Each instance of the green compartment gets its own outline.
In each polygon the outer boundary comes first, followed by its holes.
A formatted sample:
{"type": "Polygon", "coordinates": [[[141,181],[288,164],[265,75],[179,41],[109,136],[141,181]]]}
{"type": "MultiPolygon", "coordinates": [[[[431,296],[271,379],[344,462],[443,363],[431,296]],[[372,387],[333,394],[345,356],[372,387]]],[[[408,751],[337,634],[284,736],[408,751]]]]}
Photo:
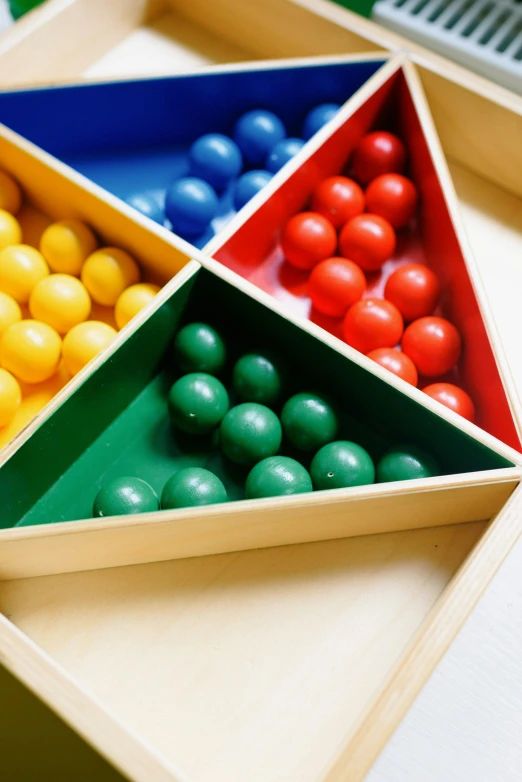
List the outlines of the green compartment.
{"type": "Polygon", "coordinates": [[[425,447],[439,460],[445,475],[513,466],[510,462],[289,321],[207,270],[200,269],[177,289],[147,320],[40,425],[33,435],[0,469],[0,499],[3,528],[91,518],[93,500],[102,483],[113,477],[131,475],[143,478],[160,494],[166,480],[178,467],[203,465],[217,474],[225,483],[230,499],[242,500],[247,470],[230,464],[221,456],[215,437],[204,440],[174,435],[167,415],[166,394],[177,375],[172,352],[173,337],[182,324],[198,320],[210,323],[223,332],[229,351],[229,364],[222,379],[230,390],[231,365],[244,352],[258,348],[270,349],[282,358],[289,371],[288,395],[300,390],[317,390],[330,395],[341,409],[339,438],[357,441],[377,460],[390,445],[405,441],[425,447]]]}

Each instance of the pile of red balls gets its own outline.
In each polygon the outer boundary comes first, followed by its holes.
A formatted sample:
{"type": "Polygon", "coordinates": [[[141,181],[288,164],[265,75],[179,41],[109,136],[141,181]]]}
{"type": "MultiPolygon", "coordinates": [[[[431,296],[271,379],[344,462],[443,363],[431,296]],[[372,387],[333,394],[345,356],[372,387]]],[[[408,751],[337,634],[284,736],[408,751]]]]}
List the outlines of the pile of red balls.
{"type": "Polygon", "coordinates": [[[414,183],[403,174],[406,166],[406,147],[398,137],[386,131],[377,131],[365,135],[355,149],[351,162],[352,179],[345,176],[333,176],[321,181],[312,194],[310,210],[294,215],[284,226],[281,243],[286,260],[293,266],[310,272],[308,290],[314,308],[323,315],[343,319],[342,329],[345,342],[416,387],[423,377],[424,392],[469,420],[474,419],[474,405],[468,394],[454,384],[432,381],[446,375],[458,364],[462,347],[460,333],[449,320],[433,315],[440,298],[440,282],[432,270],[422,264],[407,264],[399,267],[387,278],[383,298],[365,297],[368,274],[379,272],[385,263],[393,257],[396,246],[396,231],[406,229],[411,225],[417,209],[418,193],[414,183]]]}

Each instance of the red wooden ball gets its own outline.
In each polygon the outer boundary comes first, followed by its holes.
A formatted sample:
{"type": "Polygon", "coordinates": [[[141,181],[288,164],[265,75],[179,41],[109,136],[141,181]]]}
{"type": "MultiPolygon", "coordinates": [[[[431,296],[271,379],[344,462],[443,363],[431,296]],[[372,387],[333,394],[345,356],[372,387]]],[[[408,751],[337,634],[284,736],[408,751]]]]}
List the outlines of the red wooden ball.
{"type": "Polygon", "coordinates": [[[402,173],[405,167],[406,159],[406,148],[403,142],[395,135],[386,131],[375,131],[364,136],[354,150],[352,163],[353,171],[356,180],[363,185],[367,185],[371,181],[381,175],[391,173],[402,173]]]}
{"type": "Polygon", "coordinates": [[[403,331],[403,319],[397,308],[391,303],[383,299],[367,298],[356,303],[348,310],[343,323],[343,331],[345,343],[366,354],[378,348],[387,347],[392,347],[398,343],[403,331]]]}
{"type": "Polygon", "coordinates": [[[282,249],[288,262],[299,269],[311,269],[318,263],[334,254],[337,246],[337,234],[331,222],[322,215],[312,212],[302,212],[290,218],[284,227],[281,240],[282,249]]]}
{"type": "Polygon", "coordinates": [[[366,202],[368,211],[384,218],[395,228],[405,227],[411,220],[415,214],[418,198],[417,190],[414,184],[408,179],[400,174],[392,173],[382,175],[372,180],[366,191],[366,202]]]}
{"type": "Polygon", "coordinates": [[[313,270],[310,276],[308,286],[309,293],[313,306],[320,312],[328,316],[337,317],[344,315],[348,308],[361,298],[366,288],[366,279],[359,266],[352,261],[338,257],[333,257],[320,262],[313,270]]]}
{"type": "Polygon", "coordinates": [[[332,176],[320,182],[313,192],[311,203],[312,210],[323,215],[338,229],[353,217],[362,213],[365,208],[365,198],[362,188],[352,179],[342,176],[332,176]]]}
{"type": "Polygon", "coordinates": [[[386,283],[384,297],[396,305],[406,321],[411,321],[429,315],[434,311],[440,296],[440,284],[437,276],[427,267],[420,264],[407,264],[396,269],[390,276],[386,283]]]}
{"type": "Polygon", "coordinates": [[[419,373],[426,377],[434,377],[443,375],[450,371],[458,362],[461,352],[461,339],[458,331],[455,326],[444,318],[431,316],[421,318],[412,322],[405,330],[402,341],[402,349],[412,360],[415,364],[419,373]]]}
{"type": "Polygon", "coordinates": [[[401,352],[392,348],[379,348],[368,353],[368,357],[397,376],[416,387],[419,380],[417,370],[414,364],[408,356],[401,352]]]}
{"type": "Polygon", "coordinates": [[[462,389],[455,385],[448,383],[436,383],[425,387],[423,390],[426,394],[473,423],[475,417],[475,410],[473,402],[469,395],[462,389]]]}
{"type": "Polygon", "coordinates": [[[358,264],[364,271],[374,271],[380,269],[385,262],[392,256],[395,250],[396,242],[395,232],[387,220],[377,215],[369,214],[362,214],[351,219],[343,228],[339,237],[339,245],[341,254],[358,264]]]}

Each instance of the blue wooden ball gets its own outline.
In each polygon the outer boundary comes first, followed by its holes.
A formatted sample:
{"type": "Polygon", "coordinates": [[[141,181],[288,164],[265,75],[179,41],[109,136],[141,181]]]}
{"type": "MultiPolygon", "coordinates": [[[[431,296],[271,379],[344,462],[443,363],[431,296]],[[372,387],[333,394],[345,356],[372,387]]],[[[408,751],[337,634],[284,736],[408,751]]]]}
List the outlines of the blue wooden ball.
{"type": "Polygon", "coordinates": [[[238,211],[268,183],[272,177],[270,173],[264,170],[253,170],[243,174],[235,183],[233,196],[234,206],[238,211]]]}
{"type": "Polygon", "coordinates": [[[302,131],[302,137],[306,140],[308,140],[328,122],[332,119],[340,108],[340,105],[335,103],[324,103],[313,108],[307,115],[304,121],[302,131]]]}
{"type": "Polygon", "coordinates": [[[233,140],[222,134],[214,133],[201,136],[191,146],[189,152],[190,171],[193,176],[203,179],[218,191],[225,189],[232,180],[240,175],[243,165],[242,156],[238,146],[233,140]]]}
{"type": "Polygon", "coordinates": [[[268,156],[266,162],[266,169],[272,173],[276,173],[281,168],[303,147],[305,143],[302,139],[296,138],[285,138],[275,144],[268,156]]]}
{"type": "Polygon", "coordinates": [[[164,210],[157,199],[150,195],[145,193],[140,194],[135,194],[129,197],[126,201],[128,204],[145,216],[162,225],[164,222],[164,210]]]}
{"type": "Polygon", "coordinates": [[[263,165],[268,154],[275,144],[286,136],[286,129],[279,117],[270,111],[258,109],[249,111],[240,117],[235,126],[233,136],[247,162],[252,165],[263,165]]]}
{"type": "Polygon", "coordinates": [[[197,236],[203,233],[217,213],[219,202],[215,191],[206,181],[193,177],[187,177],[176,180],[167,191],[165,201],[165,211],[174,232],[187,237],[197,236]]]}

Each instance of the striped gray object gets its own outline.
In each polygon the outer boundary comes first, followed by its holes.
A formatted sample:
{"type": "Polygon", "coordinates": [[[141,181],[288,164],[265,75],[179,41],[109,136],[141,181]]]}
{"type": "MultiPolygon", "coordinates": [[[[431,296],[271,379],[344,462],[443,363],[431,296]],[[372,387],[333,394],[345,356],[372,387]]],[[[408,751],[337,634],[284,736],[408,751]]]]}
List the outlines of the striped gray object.
{"type": "Polygon", "coordinates": [[[522,95],[522,0],[378,0],[373,7],[373,20],[477,72],[522,95]]]}

